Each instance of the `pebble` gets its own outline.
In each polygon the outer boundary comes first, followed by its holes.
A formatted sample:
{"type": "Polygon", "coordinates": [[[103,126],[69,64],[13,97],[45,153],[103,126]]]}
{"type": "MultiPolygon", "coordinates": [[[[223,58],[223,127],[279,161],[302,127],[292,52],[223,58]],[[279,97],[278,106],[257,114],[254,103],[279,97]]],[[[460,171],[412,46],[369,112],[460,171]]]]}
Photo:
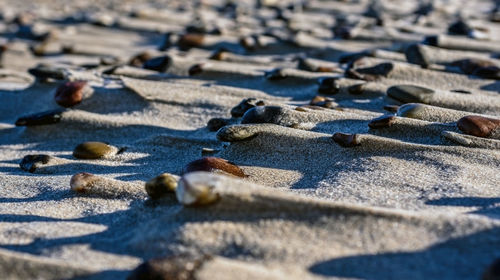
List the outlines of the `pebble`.
{"type": "Polygon", "coordinates": [[[65,70],[66,69],[59,68],[54,66],[46,65],[37,65],[36,67],[28,69],[28,73],[29,73],[39,79],[44,80],[48,79],[63,80],[67,78],[67,74],[65,70]]]}
{"type": "Polygon", "coordinates": [[[356,84],[348,87],[347,90],[350,94],[356,95],[360,95],[360,94],[364,93],[366,87],[366,83],[359,83],[361,84],[356,84]]]}
{"type": "Polygon", "coordinates": [[[316,96],[310,101],[309,105],[321,107],[326,108],[334,108],[337,104],[332,100],[329,98],[321,96],[316,96]]]}
{"type": "Polygon", "coordinates": [[[241,124],[246,124],[267,123],[278,123],[282,113],[283,113],[283,108],[279,106],[258,106],[248,110],[242,117],[241,124]]]}
{"type": "Polygon", "coordinates": [[[392,115],[388,115],[390,116],[383,116],[373,119],[368,125],[370,128],[375,129],[388,127],[392,126],[392,125],[396,119],[396,117],[392,115]]]}
{"type": "Polygon", "coordinates": [[[409,118],[418,118],[419,115],[420,117],[420,113],[424,111],[424,105],[417,103],[406,103],[408,104],[404,104],[399,107],[396,113],[397,116],[409,118]]]}
{"type": "Polygon", "coordinates": [[[209,120],[207,124],[207,127],[209,131],[214,132],[225,126],[230,124],[234,122],[230,119],[222,118],[213,118],[209,120]]]}
{"type": "Polygon", "coordinates": [[[464,21],[460,19],[451,24],[448,28],[448,33],[454,35],[462,35],[467,36],[473,29],[464,21]]]}
{"type": "Polygon", "coordinates": [[[62,118],[62,114],[65,110],[58,109],[56,110],[46,111],[26,116],[20,117],[15,123],[16,126],[33,126],[53,124],[60,122],[62,118]]]}
{"type": "Polygon", "coordinates": [[[152,58],[145,61],[142,67],[146,69],[152,70],[160,72],[164,72],[169,68],[172,63],[172,60],[170,56],[161,56],[153,58],[152,58]]]}
{"type": "Polygon", "coordinates": [[[424,68],[427,68],[430,64],[428,57],[426,55],[422,46],[418,44],[413,44],[409,46],[408,46],[405,51],[405,56],[408,62],[414,64],[419,65],[424,68]]]}
{"type": "Polygon", "coordinates": [[[37,154],[35,155],[28,155],[24,157],[23,158],[20,164],[20,168],[25,171],[32,173],[34,173],[36,169],[42,165],[48,164],[52,157],[48,155],[42,154],[37,154]]]}
{"type": "Polygon", "coordinates": [[[223,48],[218,48],[209,58],[209,59],[214,60],[221,61],[225,60],[225,59],[229,53],[229,51],[228,50],[223,48]]]}
{"type": "Polygon", "coordinates": [[[487,117],[471,115],[472,116],[466,116],[457,121],[457,126],[463,133],[474,136],[487,138],[493,135],[498,136],[500,133],[500,119],[487,118],[487,117]]]}
{"type": "Polygon", "coordinates": [[[152,54],[151,56],[150,52],[145,51],[138,54],[131,58],[128,64],[131,66],[138,67],[140,68],[143,67],[144,63],[149,60],[152,59],[152,54]]]}
{"type": "Polygon", "coordinates": [[[55,100],[58,105],[65,107],[71,107],[78,104],[82,101],[84,90],[87,84],[87,81],[74,81],[70,82],[67,82],[59,86],[56,91],[55,96],[55,100]]]}
{"type": "Polygon", "coordinates": [[[328,78],[323,78],[319,80],[319,84],[318,91],[321,94],[328,94],[326,95],[336,94],[340,92],[340,87],[337,83],[337,78],[330,77],[328,78]]]}
{"type": "Polygon", "coordinates": [[[400,106],[396,105],[386,105],[382,108],[385,110],[392,113],[396,113],[400,106]]]}
{"type": "Polygon", "coordinates": [[[236,118],[241,117],[250,109],[257,106],[264,106],[265,102],[261,100],[258,100],[254,98],[248,98],[243,100],[238,104],[238,105],[232,108],[230,112],[232,116],[236,118]]]}
{"type": "Polygon", "coordinates": [[[80,144],[74,149],[73,154],[74,157],[80,159],[100,159],[105,158],[118,153],[119,149],[115,147],[102,142],[88,141],[90,142],[85,142],[80,144]]]}
{"type": "Polygon", "coordinates": [[[339,145],[343,147],[351,147],[358,146],[359,144],[358,138],[357,134],[347,134],[338,132],[334,134],[333,133],[332,139],[339,145]]]}
{"type": "Polygon", "coordinates": [[[213,157],[205,157],[200,159],[193,161],[187,164],[182,170],[182,174],[186,174],[192,172],[198,171],[215,172],[220,172],[238,177],[247,177],[247,176],[240,167],[231,162],[221,158],[213,157]]]}
{"type": "Polygon", "coordinates": [[[145,185],[145,189],[148,195],[153,199],[158,199],[167,195],[175,193],[175,190],[177,186],[177,179],[169,173],[164,173],[148,181],[145,185]]]}
{"type": "Polygon", "coordinates": [[[87,193],[89,190],[99,178],[99,177],[89,173],[83,172],[82,173],[78,173],[72,176],[70,180],[70,186],[73,191],[80,193],[87,193]]]}
{"type": "Polygon", "coordinates": [[[387,91],[388,96],[394,99],[403,103],[429,103],[432,99],[435,90],[433,90],[423,87],[411,85],[397,85],[389,88],[387,91]]]}
{"type": "Polygon", "coordinates": [[[203,68],[204,64],[202,63],[200,64],[196,64],[192,66],[188,69],[188,72],[189,76],[192,76],[200,74],[203,72],[203,68]]]}
{"type": "Polygon", "coordinates": [[[461,60],[458,60],[451,63],[452,66],[458,66],[464,74],[473,74],[477,71],[482,68],[492,67],[496,67],[496,64],[488,60],[482,59],[465,59],[461,60]]]}
{"type": "Polygon", "coordinates": [[[178,41],[177,44],[180,49],[184,51],[188,50],[194,47],[200,47],[203,45],[204,39],[205,36],[203,34],[193,33],[188,33],[181,36],[178,41]]]}
{"type": "Polygon", "coordinates": [[[391,63],[382,63],[372,67],[362,68],[358,68],[356,69],[350,68],[346,70],[345,76],[349,78],[366,80],[369,81],[374,81],[379,79],[382,77],[387,77],[394,68],[394,65],[391,63]]]}
{"type": "Polygon", "coordinates": [[[265,74],[264,75],[267,80],[275,81],[276,80],[282,80],[288,77],[287,76],[287,75],[284,70],[285,69],[279,68],[269,71],[265,72],[265,74]]]}
{"type": "Polygon", "coordinates": [[[226,142],[234,142],[248,140],[256,136],[258,132],[253,125],[229,125],[231,126],[226,126],[222,128],[217,132],[216,136],[219,141],[226,142]]]}
{"type": "Polygon", "coordinates": [[[195,280],[196,278],[195,272],[202,267],[203,263],[208,261],[213,258],[209,256],[204,256],[196,258],[180,255],[179,256],[175,256],[156,258],[151,259],[141,264],[131,272],[131,273],[127,278],[127,280],[180,280],[195,280]]]}
{"type": "Polygon", "coordinates": [[[484,272],[481,279],[484,280],[500,280],[500,258],[497,258],[497,259],[493,261],[494,262],[490,264],[484,272]]]}

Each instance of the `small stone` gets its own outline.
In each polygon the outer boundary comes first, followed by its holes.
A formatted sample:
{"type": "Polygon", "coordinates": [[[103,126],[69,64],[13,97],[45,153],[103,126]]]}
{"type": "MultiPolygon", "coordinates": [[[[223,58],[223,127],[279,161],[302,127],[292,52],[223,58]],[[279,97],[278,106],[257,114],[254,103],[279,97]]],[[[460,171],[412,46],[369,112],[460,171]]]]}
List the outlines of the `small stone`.
{"type": "Polygon", "coordinates": [[[164,173],[146,182],[145,187],[147,194],[153,199],[158,199],[169,194],[174,194],[177,186],[177,181],[170,173],[164,173]]]}
{"type": "Polygon", "coordinates": [[[72,82],[67,82],[59,86],[55,94],[55,100],[58,105],[65,107],[70,107],[78,104],[82,101],[84,89],[87,84],[87,81],[74,81],[72,82]]]}
{"type": "Polygon", "coordinates": [[[359,144],[358,138],[357,134],[347,134],[338,132],[334,134],[333,133],[332,139],[339,145],[343,147],[351,147],[358,146],[359,144]]]}
{"type": "Polygon", "coordinates": [[[118,152],[118,149],[115,147],[102,142],[95,142],[91,141],[89,142],[85,142],[80,144],[74,149],[73,154],[74,158],[85,159],[98,159],[105,158],[118,152]]]}
{"type": "Polygon", "coordinates": [[[247,177],[241,168],[231,162],[221,158],[213,157],[205,157],[200,159],[193,161],[187,164],[183,169],[182,174],[186,174],[192,172],[198,171],[215,172],[220,172],[231,175],[239,177],[247,177]]]}
{"type": "Polygon", "coordinates": [[[278,106],[258,106],[253,108],[252,108],[245,113],[242,118],[241,124],[246,124],[267,123],[277,123],[281,117],[281,115],[283,112],[283,108],[278,106]]]}
{"type": "Polygon", "coordinates": [[[320,79],[319,83],[318,92],[322,94],[335,94],[339,93],[340,89],[340,86],[336,83],[337,78],[329,77],[330,78],[326,78],[320,79]]]}
{"type": "Polygon", "coordinates": [[[500,68],[496,66],[490,66],[486,67],[481,67],[475,70],[472,74],[479,77],[487,79],[491,79],[500,80],[500,68]]]}
{"type": "Polygon", "coordinates": [[[392,126],[392,125],[396,119],[396,117],[391,115],[389,116],[383,116],[373,119],[368,125],[369,127],[373,129],[384,128],[392,126]]]}
{"type": "Polygon", "coordinates": [[[226,57],[229,52],[228,50],[224,49],[218,49],[208,58],[212,60],[223,61],[226,57]]]}
{"type": "Polygon", "coordinates": [[[429,103],[432,99],[434,93],[434,90],[418,86],[410,85],[397,85],[389,88],[387,91],[388,96],[392,98],[403,103],[429,103]]]}
{"type": "Polygon", "coordinates": [[[202,63],[200,64],[196,64],[190,67],[188,71],[188,74],[191,76],[197,75],[203,72],[203,68],[204,64],[202,63]]]}
{"type": "Polygon", "coordinates": [[[465,59],[461,60],[458,60],[451,63],[452,66],[458,66],[464,74],[473,74],[479,70],[480,69],[486,68],[490,67],[495,68],[499,71],[498,67],[496,67],[496,64],[491,61],[483,59],[465,59]]]}
{"type": "Polygon", "coordinates": [[[370,56],[370,52],[366,51],[362,52],[360,52],[347,54],[341,55],[339,59],[339,63],[345,64],[346,63],[351,63],[354,61],[356,61],[362,59],[363,57],[370,56]]]}
{"type": "Polygon", "coordinates": [[[131,58],[131,59],[128,64],[131,66],[138,67],[140,68],[143,67],[144,63],[149,60],[152,59],[152,55],[148,52],[146,51],[138,54],[131,58]]]}
{"type": "Polygon", "coordinates": [[[436,35],[426,36],[423,42],[424,44],[432,46],[438,47],[439,43],[439,36],[436,35]]]}
{"type": "Polygon", "coordinates": [[[365,92],[366,83],[362,83],[360,84],[356,84],[348,87],[347,89],[349,93],[355,95],[359,95],[365,92]]]}
{"type": "Polygon", "coordinates": [[[311,105],[326,108],[334,108],[336,104],[331,99],[321,96],[316,96],[310,101],[309,105],[311,105]]]}
{"type": "Polygon", "coordinates": [[[349,78],[358,79],[369,81],[374,81],[379,79],[382,77],[387,77],[394,67],[393,63],[382,63],[372,67],[362,68],[353,69],[353,68],[346,69],[345,76],[349,78]]]}
{"type": "Polygon", "coordinates": [[[164,72],[169,68],[172,63],[172,60],[170,56],[159,56],[145,61],[142,67],[146,69],[152,70],[160,72],[164,72]]]}
{"type": "Polygon", "coordinates": [[[98,177],[92,174],[84,172],[80,173],[78,173],[72,176],[70,180],[70,186],[73,191],[80,193],[86,193],[88,192],[88,188],[92,186],[95,181],[98,180],[98,177]]]}
{"type": "Polygon", "coordinates": [[[31,173],[34,173],[36,169],[42,165],[48,164],[52,157],[48,155],[42,154],[38,154],[36,155],[28,155],[23,158],[20,164],[20,168],[25,171],[27,171],[31,173]]]}
{"type": "Polygon", "coordinates": [[[254,107],[259,106],[264,106],[265,102],[261,100],[258,100],[254,98],[248,98],[243,100],[239,103],[239,104],[231,109],[231,116],[237,118],[242,116],[246,113],[245,112],[254,107]]]}
{"type": "Polygon", "coordinates": [[[386,105],[382,108],[385,110],[392,113],[396,113],[400,106],[396,105],[386,105]]]}
{"type": "Polygon", "coordinates": [[[216,189],[217,185],[217,182],[209,179],[207,180],[206,176],[199,176],[199,173],[191,173],[183,176],[180,180],[178,186],[176,190],[176,194],[177,200],[185,206],[197,207],[198,206],[205,206],[213,204],[219,200],[220,196],[216,189]]]}
{"type": "Polygon", "coordinates": [[[405,53],[406,58],[409,63],[420,65],[422,67],[427,68],[430,64],[429,60],[426,55],[422,46],[418,44],[412,44],[406,48],[405,53]]]}
{"type": "Polygon", "coordinates": [[[399,107],[396,113],[397,116],[409,118],[418,118],[420,112],[421,113],[424,109],[424,105],[417,103],[406,103],[408,104],[404,104],[399,107]]]}
{"type": "Polygon", "coordinates": [[[267,80],[273,80],[271,81],[278,80],[282,80],[286,78],[288,76],[282,68],[278,68],[270,71],[265,72],[265,75],[264,75],[267,80]]]}
{"type": "Polygon", "coordinates": [[[227,125],[231,123],[231,121],[230,119],[220,118],[213,118],[208,121],[207,126],[208,130],[214,132],[227,125]]]}
{"type": "Polygon", "coordinates": [[[487,268],[483,274],[481,279],[484,280],[500,280],[500,258],[498,258],[492,262],[487,268]]]}
{"type": "Polygon", "coordinates": [[[39,79],[44,79],[42,80],[51,79],[62,80],[66,79],[67,75],[67,74],[64,69],[52,66],[44,65],[39,65],[37,66],[29,69],[28,72],[32,75],[39,79]]]}
{"type": "Polygon", "coordinates": [[[448,28],[448,33],[454,35],[462,35],[467,36],[473,29],[464,21],[460,19],[460,20],[457,21],[451,24],[448,28]]]}
{"type": "Polygon", "coordinates": [[[196,258],[180,255],[178,256],[174,256],[151,259],[143,263],[133,270],[131,274],[127,278],[127,280],[174,280],[192,280],[196,279],[195,273],[202,267],[203,263],[208,261],[213,257],[207,256],[196,258]]]}
{"type": "Polygon", "coordinates": [[[204,35],[202,34],[192,33],[188,33],[183,35],[179,38],[179,39],[177,43],[180,49],[184,51],[194,47],[200,47],[203,45],[204,39],[204,35]]]}
{"type": "Polygon", "coordinates": [[[22,117],[19,118],[15,123],[16,126],[33,126],[53,124],[58,123],[62,118],[62,114],[65,110],[55,110],[47,111],[30,115],[22,117]]]}
{"type": "Polygon", "coordinates": [[[255,130],[253,126],[235,125],[229,125],[231,126],[226,126],[222,128],[217,132],[216,136],[219,141],[226,142],[234,142],[247,140],[251,139],[257,135],[258,131],[255,130]]]}
{"type": "Polygon", "coordinates": [[[489,118],[481,116],[476,116],[470,115],[472,116],[466,116],[457,121],[457,126],[463,133],[479,137],[484,137],[486,138],[492,136],[490,135],[499,131],[500,129],[500,120],[498,119],[489,118]]]}

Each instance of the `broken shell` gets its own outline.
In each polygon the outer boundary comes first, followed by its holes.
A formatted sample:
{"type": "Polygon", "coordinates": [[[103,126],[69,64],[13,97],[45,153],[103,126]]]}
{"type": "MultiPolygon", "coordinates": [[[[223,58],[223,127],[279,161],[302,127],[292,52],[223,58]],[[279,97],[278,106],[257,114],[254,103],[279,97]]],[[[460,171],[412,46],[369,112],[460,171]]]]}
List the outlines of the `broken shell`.
{"type": "Polygon", "coordinates": [[[247,176],[240,167],[231,162],[221,158],[213,157],[206,157],[191,162],[186,165],[183,170],[181,174],[186,174],[192,172],[198,171],[215,172],[221,172],[239,177],[247,177],[247,176]]]}
{"type": "Polygon", "coordinates": [[[327,78],[324,78],[319,81],[319,83],[318,92],[322,94],[334,94],[339,93],[340,89],[340,87],[337,83],[336,80],[338,79],[331,77],[327,78]]]}
{"type": "Polygon", "coordinates": [[[20,168],[25,171],[27,171],[31,173],[34,173],[37,168],[42,165],[48,164],[52,157],[48,155],[40,154],[36,154],[38,155],[28,155],[24,157],[20,163],[20,168]]]}
{"type": "Polygon", "coordinates": [[[99,159],[104,158],[117,153],[119,150],[115,147],[102,142],[88,141],[90,142],[86,142],[79,144],[74,150],[72,155],[76,158],[83,159],[99,159]]]}
{"type": "Polygon", "coordinates": [[[248,98],[243,100],[238,104],[238,105],[232,108],[230,114],[231,112],[232,117],[233,117],[237,118],[242,116],[250,109],[257,106],[264,106],[265,102],[261,100],[258,100],[254,98],[248,98]]]}
{"type": "Polygon", "coordinates": [[[177,186],[177,179],[172,176],[172,175],[168,173],[164,173],[146,182],[145,187],[147,194],[153,199],[157,199],[162,197],[170,193],[174,193],[177,186]]]}
{"type": "Polygon", "coordinates": [[[375,129],[389,127],[393,124],[396,119],[396,117],[391,115],[392,116],[383,116],[373,119],[368,125],[370,128],[375,129]]]}
{"type": "Polygon", "coordinates": [[[67,82],[59,86],[56,91],[55,96],[55,100],[58,105],[65,107],[70,107],[80,103],[82,101],[84,89],[87,84],[87,81],[75,81],[71,82],[67,82]]]}
{"type": "Polygon", "coordinates": [[[500,130],[500,120],[496,119],[479,116],[467,116],[460,119],[457,123],[457,126],[463,133],[479,137],[484,137],[486,138],[491,136],[491,134],[500,130]]]}
{"type": "Polygon", "coordinates": [[[339,145],[343,147],[351,147],[358,146],[359,144],[358,138],[357,134],[347,134],[338,132],[334,134],[333,133],[332,139],[339,145]]]}
{"type": "Polygon", "coordinates": [[[216,182],[208,181],[203,176],[201,181],[196,179],[201,179],[196,176],[198,174],[187,174],[180,179],[176,191],[176,196],[179,202],[186,206],[204,206],[212,204],[218,201],[220,197],[216,190],[216,182]]]}
{"type": "Polygon", "coordinates": [[[15,123],[16,126],[33,126],[53,124],[58,123],[62,118],[62,114],[65,110],[57,109],[59,110],[55,110],[47,111],[26,116],[22,117],[19,118],[15,123]]]}
{"type": "Polygon", "coordinates": [[[429,103],[432,99],[434,93],[434,90],[423,87],[411,85],[397,85],[389,88],[387,91],[388,96],[397,100],[403,103],[429,103]]]}
{"type": "Polygon", "coordinates": [[[138,280],[151,279],[166,280],[170,279],[187,280],[191,280],[196,279],[195,274],[198,269],[202,266],[204,262],[209,261],[212,257],[208,256],[204,256],[200,258],[195,258],[179,255],[181,256],[174,256],[151,259],[143,263],[136,268],[132,272],[127,278],[127,280],[138,280]]]}

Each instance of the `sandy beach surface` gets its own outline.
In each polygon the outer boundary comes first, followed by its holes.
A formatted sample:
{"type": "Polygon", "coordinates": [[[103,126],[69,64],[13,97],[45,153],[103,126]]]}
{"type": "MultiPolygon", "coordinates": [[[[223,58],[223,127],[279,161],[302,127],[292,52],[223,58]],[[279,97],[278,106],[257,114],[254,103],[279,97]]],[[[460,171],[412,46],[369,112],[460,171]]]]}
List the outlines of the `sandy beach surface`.
{"type": "Polygon", "coordinates": [[[359,1],[233,1],[213,0],[191,1],[52,1],[0,0],[0,274],[2,279],[478,279],[500,280],[500,1],[405,1],[401,0],[359,1]]]}

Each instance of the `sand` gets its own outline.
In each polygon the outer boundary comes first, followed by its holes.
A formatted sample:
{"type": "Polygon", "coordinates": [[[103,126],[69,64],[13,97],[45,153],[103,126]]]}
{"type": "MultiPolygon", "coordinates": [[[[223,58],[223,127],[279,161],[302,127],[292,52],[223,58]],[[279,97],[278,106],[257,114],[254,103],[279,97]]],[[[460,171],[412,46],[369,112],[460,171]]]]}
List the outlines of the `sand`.
{"type": "Polygon", "coordinates": [[[253,1],[238,1],[238,12],[222,1],[36,1],[2,1],[0,76],[0,273],[3,279],[126,279],[138,265],[153,258],[171,258],[182,263],[201,259],[192,279],[481,279],[483,272],[500,254],[500,140],[464,134],[455,124],[464,116],[477,115],[500,119],[500,85],[497,78],[466,74],[452,63],[462,59],[486,59],[498,66],[499,24],[488,19],[493,1],[432,1],[435,10],[426,15],[416,16],[417,3],[405,1],[376,1],[383,27],[368,13],[370,1],[308,1],[307,6],[288,1],[261,1],[258,10],[253,1]],[[147,197],[145,182],[165,172],[194,186],[209,185],[216,202],[196,208],[185,205],[172,193],[157,201],[147,197]],[[57,88],[67,81],[85,80],[92,91],[85,94],[82,102],[61,112],[58,123],[36,126],[15,126],[16,120],[34,113],[64,109],[53,99],[57,88]],[[224,158],[239,166],[248,177],[238,178],[219,173],[198,172],[182,175],[183,166],[206,155],[224,158]],[[384,110],[384,106],[404,104],[388,95],[388,88],[399,85],[421,86],[433,90],[431,97],[417,98],[395,113],[384,110]],[[103,141],[123,152],[92,160],[74,158],[73,149],[84,141],[103,141]],[[471,25],[488,28],[490,37],[481,42],[476,33],[462,36],[446,34],[458,11],[471,25]],[[335,78],[338,93],[324,96],[331,99],[330,108],[307,105],[318,93],[318,83],[325,78],[335,78]],[[94,173],[96,182],[85,194],[76,192],[69,187],[72,176],[81,172],[94,173]],[[343,74],[349,67],[358,72],[388,62],[392,71],[363,80],[343,74]],[[404,51],[410,44],[419,44],[430,64],[423,68],[408,61],[404,51]],[[231,117],[231,109],[247,98],[263,101],[265,106],[252,109],[245,116],[231,117]],[[50,160],[28,173],[19,166],[25,155],[49,154],[50,160]],[[152,58],[166,56],[165,64],[154,69],[131,59],[144,51],[152,58]],[[355,134],[356,146],[346,147],[332,140],[335,133],[355,134]],[[207,33],[201,41],[179,40],[186,31],[198,28],[207,33]],[[213,118],[225,118],[228,125],[212,132],[206,125],[213,118]],[[392,116],[390,125],[373,128],[372,121],[380,116],[392,116]],[[348,15],[349,36],[341,35],[341,18],[348,15]],[[423,45],[426,36],[440,35],[437,46],[423,45]],[[363,54],[364,58],[344,62],[346,55],[363,54]],[[34,73],[50,74],[50,79],[36,78],[34,73]],[[362,84],[360,92],[353,92],[351,87],[362,84]]]}

